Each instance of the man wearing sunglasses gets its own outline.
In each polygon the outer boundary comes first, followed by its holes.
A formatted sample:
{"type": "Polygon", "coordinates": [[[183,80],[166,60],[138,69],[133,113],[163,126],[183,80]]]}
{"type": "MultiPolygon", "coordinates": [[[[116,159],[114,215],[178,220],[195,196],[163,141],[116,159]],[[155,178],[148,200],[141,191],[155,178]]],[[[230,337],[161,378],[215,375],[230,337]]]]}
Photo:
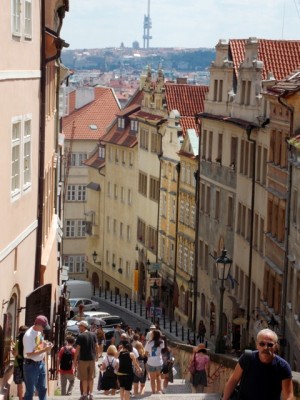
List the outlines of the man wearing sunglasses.
{"type": "Polygon", "coordinates": [[[278,347],[278,338],[275,332],[269,329],[263,329],[258,333],[256,343],[257,351],[253,351],[250,355],[243,354],[240,358],[233,373],[228,380],[224,389],[223,400],[229,400],[236,386],[240,382],[239,400],[281,400],[294,400],[291,368],[287,362],[276,354],[278,347]]]}

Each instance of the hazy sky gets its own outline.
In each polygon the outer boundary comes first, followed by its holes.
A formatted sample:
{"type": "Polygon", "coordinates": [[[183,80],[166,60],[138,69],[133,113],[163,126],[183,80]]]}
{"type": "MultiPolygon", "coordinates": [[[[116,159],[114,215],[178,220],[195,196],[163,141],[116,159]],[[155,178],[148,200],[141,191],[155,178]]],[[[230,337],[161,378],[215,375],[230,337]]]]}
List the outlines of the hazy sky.
{"type": "MultiPolygon", "coordinates": [[[[291,39],[300,40],[300,0],[151,0],[150,14],[152,21],[151,34],[153,38],[150,42],[150,47],[214,47],[219,39],[242,38],[254,37],[269,39],[291,39]]],[[[143,25],[144,15],[147,14],[148,0],[70,0],[70,10],[65,16],[61,37],[69,43],[71,49],[117,47],[123,42],[126,47],[131,47],[134,41],[138,41],[143,48],[143,25]]]]}

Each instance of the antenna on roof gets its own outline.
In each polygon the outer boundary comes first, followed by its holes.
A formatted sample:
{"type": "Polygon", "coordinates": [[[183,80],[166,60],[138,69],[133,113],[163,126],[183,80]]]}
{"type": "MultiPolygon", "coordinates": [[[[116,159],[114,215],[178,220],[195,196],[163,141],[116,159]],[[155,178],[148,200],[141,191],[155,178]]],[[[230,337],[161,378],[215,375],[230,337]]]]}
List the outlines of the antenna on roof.
{"type": "Polygon", "coordinates": [[[144,29],[143,40],[144,42],[143,47],[149,49],[149,42],[152,37],[150,34],[150,30],[152,27],[152,22],[150,16],[150,0],[148,0],[148,14],[146,15],[144,15],[144,26],[143,24],[144,29]]]}

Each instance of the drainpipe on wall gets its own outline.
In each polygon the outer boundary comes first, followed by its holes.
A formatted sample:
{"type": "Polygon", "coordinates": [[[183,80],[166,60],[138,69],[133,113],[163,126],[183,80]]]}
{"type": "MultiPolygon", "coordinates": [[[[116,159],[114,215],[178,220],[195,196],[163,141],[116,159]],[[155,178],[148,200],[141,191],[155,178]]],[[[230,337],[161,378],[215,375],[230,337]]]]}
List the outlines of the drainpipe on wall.
{"type": "Polygon", "coordinates": [[[250,317],[251,295],[252,270],[253,246],[254,217],[255,195],[255,181],[256,159],[256,144],[257,146],[256,140],[250,138],[252,131],[255,127],[252,125],[248,125],[246,129],[247,138],[253,145],[253,152],[252,175],[252,179],[251,202],[251,217],[250,228],[249,249],[248,272],[248,276],[247,299],[247,315],[246,338],[246,343],[249,343],[249,333],[250,317]]]}
{"type": "MultiPolygon", "coordinates": [[[[292,178],[292,174],[293,170],[292,167],[292,163],[288,160],[288,177],[287,198],[286,202],[285,225],[284,252],[285,250],[284,259],[283,281],[282,290],[282,294],[281,317],[281,334],[283,339],[285,339],[286,333],[286,310],[287,296],[288,276],[288,272],[289,262],[288,258],[289,250],[290,221],[291,209],[291,198],[292,178]]],[[[278,102],[290,112],[290,137],[292,137],[294,133],[294,108],[283,101],[283,97],[285,96],[286,92],[278,97],[278,102]]],[[[283,355],[284,353],[284,345],[283,348],[283,355]]]]}
{"type": "Polygon", "coordinates": [[[37,228],[36,251],[35,264],[34,289],[40,286],[41,258],[42,258],[43,216],[43,204],[44,182],[45,151],[45,132],[46,100],[46,61],[45,24],[45,0],[42,0],[41,5],[41,51],[40,55],[41,59],[41,86],[40,93],[41,97],[40,108],[40,118],[39,141],[39,154],[38,177],[38,193],[37,216],[38,225],[37,228]]]}

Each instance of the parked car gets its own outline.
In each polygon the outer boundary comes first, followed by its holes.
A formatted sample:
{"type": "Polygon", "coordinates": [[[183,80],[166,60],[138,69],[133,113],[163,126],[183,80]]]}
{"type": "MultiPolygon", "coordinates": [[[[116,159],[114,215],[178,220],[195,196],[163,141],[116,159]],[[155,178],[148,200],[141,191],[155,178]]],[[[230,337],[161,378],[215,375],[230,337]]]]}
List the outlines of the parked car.
{"type": "MultiPolygon", "coordinates": [[[[67,326],[66,330],[66,334],[69,334],[74,336],[77,337],[79,333],[79,327],[78,322],[80,321],[76,321],[76,323],[70,326],[67,326]]],[[[102,325],[103,327],[105,326],[105,322],[100,318],[92,317],[85,318],[85,319],[89,325],[89,326],[94,325],[98,326],[102,325]]]]}
{"type": "Polygon", "coordinates": [[[119,316],[114,315],[110,315],[108,316],[104,316],[101,318],[104,322],[105,320],[105,329],[109,328],[113,328],[115,325],[120,324],[122,329],[127,325],[123,319],[119,316]]]}
{"type": "MultiPolygon", "coordinates": [[[[88,311],[83,313],[83,319],[90,317],[93,318],[101,318],[105,316],[110,316],[110,314],[106,312],[98,311],[88,311]]],[[[67,327],[71,326],[76,324],[79,320],[78,316],[75,315],[75,316],[67,321],[67,327]]]]}
{"type": "MultiPolygon", "coordinates": [[[[107,334],[111,335],[109,339],[111,339],[112,336],[114,331],[114,327],[116,324],[120,324],[122,328],[126,326],[125,322],[121,317],[117,316],[107,315],[109,316],[104,316],[98,319],[100,320],[99,325],[103,325],[103,327],[105,331],[110,332],[107,334]]],[[[66,332],[67,334],[71,334],[74,336],[78,336],[79,332],[79,328],[77,323],[76,325],[76,320],[75,324],[67,326],[66,332]]],[[[96,321],[96,326],[97,324],[97,319],[99,318],[91,317],[87,317],[86,320],[90,326],[92,324],[91,323],[96,321]]]]}
{"type": "Polygon", "coordinates": [[[93,300],[86,298],[71,298],[69,299],[70,309],[70,318],[72,318],[77,312],[78,314],[79,306],[79,305],[83,304],[84,306],[84,312],[89,311],[95,311],[100,309],[100,304],[97,302],[93,300]]]}

